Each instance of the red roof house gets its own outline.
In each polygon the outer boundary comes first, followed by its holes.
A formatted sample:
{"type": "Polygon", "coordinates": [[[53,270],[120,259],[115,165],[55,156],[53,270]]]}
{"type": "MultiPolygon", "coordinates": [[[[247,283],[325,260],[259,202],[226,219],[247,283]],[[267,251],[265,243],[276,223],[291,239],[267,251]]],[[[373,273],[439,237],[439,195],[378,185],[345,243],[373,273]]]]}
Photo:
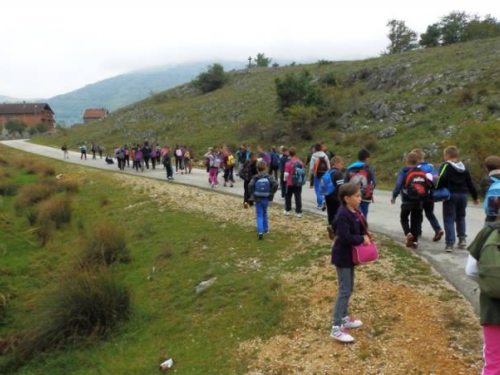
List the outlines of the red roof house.
{"type": "Polygon", "coordinates": [[[86,109],[83,115],[84,124],[85,123],[87,123],[91,121],[97,120],[101,120],[105,118],[106,118],[109,113],[106,109],[102,108],[101,109],[97,109],[89,108],[90,109],[86,109]]]}

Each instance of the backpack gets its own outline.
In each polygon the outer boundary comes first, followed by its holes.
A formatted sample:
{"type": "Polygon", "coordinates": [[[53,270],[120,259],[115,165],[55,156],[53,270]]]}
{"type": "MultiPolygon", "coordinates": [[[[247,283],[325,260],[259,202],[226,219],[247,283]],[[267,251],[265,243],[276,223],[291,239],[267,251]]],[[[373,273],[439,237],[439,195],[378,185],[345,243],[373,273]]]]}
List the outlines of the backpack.
{"type": "Polygon", "coordinates": [[[244,180],[249,180],[250,176],[250,166],[251,162],[250,161],[246,161],[243,166],[243,167],[239,173],[239,177],[244,180]]]}
{"type": "Polygon", "coordinates": [[[182,157],[182,149],[178,149],[175,151],[175,155],[178,157],[182,157]]]}
{"type": "Polygon", "coordinates": [[[331,195],[332,194],[336,191],[337,186],[336,185],[332,180],[332,176],[335,171],[334,169],[331,169],[325,173],[321,178],[320,183],[320,191],[322,195],[327,196],[331,195]]]}
{"type": "Polygon", "coordinates": [[[117,158],[118,157],[120,159],[124,159],[125,157],[125,151],[122,149],[121,148],[118,152],[117,158]]]}
{"type": "Polygon", "coordinates": [[[295,186],[302,186],[305,184],[306,180],[306,174],[304,166],[299,162],[296,162],[292,164],[293,169],[292,176],[292,185],[295,186]]]}
{"type": "Polygon", "coordinates": [[[271,194],[271,184],[269,178],[266,176],[261,176],[263,177],[259,177],[255,183],[254,188],[254,195],[257,197],[264,198],[268,198],[271,194]]]}
{"type": "Polygon", "coordinates": [[[274,152],[270,154],[271,158],[271,168],[274,169],[279,169],[279,159],[278,155],[274,152]]]}
{"type": "Polygon", "coordinates": [[[220,156],[219,155],[215,155],[212,160],[213,161],[213,165],[211,165],[211,167],[218,168],[221,166],[222,161],[220,156]]]}
{"type": "Polygon", "coordinates": [[[326,156],[324,157],[319,157],[314,168],[314,176],[319,177],[321,177],[329,170],[328,165],[326,160],[326,156]]]}
{"type": "Polygon", "coordinates": [[[421,201],[425,200],[430,197],[431,189],[432,187],[427,177],[427,174],[419,168],[413,168],[406,174],[403,186],[403,190],[410,200],[415,201],[421,201]]]}
{"type": "Polygon", "coordinates": [[[186,151],[184,154],[184,158],[186,159],[190,159],[190,155],[189,151],[186,151]]]}
{"type": "Polygon", "coordinates": [[[349,171],[349,182],[359,186],[363,200],[372,200],[372,189],[371,182],[369,176],[368,166],[364,165],[363,167],[359,168],[354,168],[349,171]]]}
{"type": "Polygon", "coordinates": [[[229,156],[228,154],[227,161],[226,165],[229,167],[231,167],[235,165],[235,159],[233,155],[231,153],[229,156]]]}
{"type": "Polygon", "coordinates": [[[478,269],[478,282],[481,292],[494,299],[500,299],[500,234],[498,230],[494,230],[487,239],[481,250],[477,265],[478,269]]]}
{"type": "Polygon", "coordinates": [[[486,193],[484,204],[484,209],[487,216],[492,216],[497,217],[499,213],[500,203],[500,179],[492,176],[490,178],[492,182],[486,193]]]}

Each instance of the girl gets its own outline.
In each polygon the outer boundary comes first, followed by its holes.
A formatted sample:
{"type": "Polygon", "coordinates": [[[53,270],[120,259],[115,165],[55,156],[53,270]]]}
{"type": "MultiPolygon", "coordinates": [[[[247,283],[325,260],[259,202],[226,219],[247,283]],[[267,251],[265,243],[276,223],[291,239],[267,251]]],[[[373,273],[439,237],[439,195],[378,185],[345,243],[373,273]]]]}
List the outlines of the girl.
{"type": "Polygon", "coordinates": [[[340,187],[339,192],[339,198],[342,204],[338,210],[336,218],[337,226],[337,239],[334,244],[332,250],[332,262],[336,267],[338,282],[338,291],[333,316],[333,326],[331,330],[330,336],[339,341],[345,343],[349,343],[355,340],[345,329],[357,328],[362,325],[362,321],[353,319],[348,316],[348,303],[354,287],[354,264],[352,258],[352,247],[363,244],[368,245],[370,242],[370,237],[367,230],[367,224],[362,214],[359,212],[358,207],[361,202],[361,193],[358,185],[350,184],[345,184],[340,187]]]}

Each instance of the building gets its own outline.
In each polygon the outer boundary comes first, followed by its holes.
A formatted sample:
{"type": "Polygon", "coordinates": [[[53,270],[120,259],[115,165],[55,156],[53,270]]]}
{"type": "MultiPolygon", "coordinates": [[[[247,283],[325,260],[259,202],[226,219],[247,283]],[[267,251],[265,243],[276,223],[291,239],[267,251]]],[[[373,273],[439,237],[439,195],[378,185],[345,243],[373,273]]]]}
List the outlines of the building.
{"type": "Polygon", "coordinates": [[[54,113],[50,106],[46,103],[18,103],[16,104],[6,103],[4,104],[0,104],[0,127],[2,127],[10,121],[18,121],[23,123],[30,127],[34,127],[41,123],[46,125],[50,131],[54,131],[55,127],[54,113]]]}
{"type": "Polygon", "coordinates": [[[87,123],[91,121],[97,120],[101,120],[105,118],[106,118],[109,113],[106,109],[102,108],[100,109],[96,109],[88,108],[90,109],[86,109],[84,113],[83,118],[84,123],[87,123]]]}

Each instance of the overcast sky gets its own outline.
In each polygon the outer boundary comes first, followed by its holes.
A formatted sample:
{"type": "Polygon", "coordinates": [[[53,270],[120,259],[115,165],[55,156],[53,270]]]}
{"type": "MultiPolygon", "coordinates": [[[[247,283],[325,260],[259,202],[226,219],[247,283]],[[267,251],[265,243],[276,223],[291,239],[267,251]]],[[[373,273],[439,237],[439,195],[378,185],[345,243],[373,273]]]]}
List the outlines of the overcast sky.
{"type": "Polygon", "coordinates": [[[491,14],[500,19],[500,0],[422,0],[418,1],[386,0],[352,0],[348,1],[296,0],[125,0],[119,1],[99,0],[25,0],[21,1],[1,0],[0,7],[0,94],[21,98],[46,98],[71,91],[90,83],[134,70],[166,64],[219,59],[246,61],[249,55],[254,56],[260,51],[273,58],[294,60],[316,59],[344,60],[377,56],[388,45],[386,21],[393,18],[405,20],[408,26],[419,32],[424,32],[427,26],[453,10],[462,10],[480,15],[491,14]]]}

